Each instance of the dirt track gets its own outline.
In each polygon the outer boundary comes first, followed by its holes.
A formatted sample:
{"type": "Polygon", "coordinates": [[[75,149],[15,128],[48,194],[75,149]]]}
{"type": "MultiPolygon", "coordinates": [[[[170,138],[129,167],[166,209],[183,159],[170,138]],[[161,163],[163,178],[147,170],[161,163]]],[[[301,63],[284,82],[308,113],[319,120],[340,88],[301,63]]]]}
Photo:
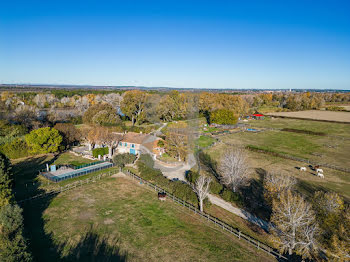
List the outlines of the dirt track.
{"type": "Polygon", "coordinates": [[[280,112],[270,113],[266,115],[280,117],[295,118],[326,121],[337,122],[343,122],[350,123],[350,112],[339,112],[331,111],[311,110],[306,110],[308,111],[287,112],[280,112]]]}

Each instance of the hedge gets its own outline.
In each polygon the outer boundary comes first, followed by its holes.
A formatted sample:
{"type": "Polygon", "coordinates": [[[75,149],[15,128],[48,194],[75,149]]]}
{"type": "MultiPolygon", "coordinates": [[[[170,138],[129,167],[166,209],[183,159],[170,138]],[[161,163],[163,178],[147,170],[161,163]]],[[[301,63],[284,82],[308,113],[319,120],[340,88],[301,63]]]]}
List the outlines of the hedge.
{"type": "Polygon", "coordinates": [[[155,169],[148,166],[142,161],[137,161],[138,168],[140,177],[153,183],[161,187],[177,197],[182,199],[196,206],[198,205],[198,201],[197,196],[193,190],[190,186],[180,181],[171,181],[165,177],[164,177],[162,173],[159,169],[155,169]]]}
{"type": "Polygon", "coordinates": [[[108,147],[103,147],[105,148],[96,148],[92,150],[92,153],[94,158],[98,158],[98,154],[99,155],[103,156],[108,154],[109,152],[109,151],[108,147]]]}
{"type": "Polygon", "coordinates": [[[123,153],[125,154],[118,154],[113,157],[113,163],[117,166],[123,168],[126,164],[130,164],[134,162],[136,160],[136,156],[133,154],[127,153],[123,153]]]}

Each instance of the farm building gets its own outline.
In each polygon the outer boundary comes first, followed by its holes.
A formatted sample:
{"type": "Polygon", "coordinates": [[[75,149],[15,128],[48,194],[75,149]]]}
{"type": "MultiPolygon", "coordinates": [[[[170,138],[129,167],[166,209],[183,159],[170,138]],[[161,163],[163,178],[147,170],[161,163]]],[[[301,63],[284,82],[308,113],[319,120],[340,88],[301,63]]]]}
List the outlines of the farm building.
{"type": "Polygon", "coordinates": [[[158,141],[162,139],[155,136],[147,134],[128,132],[123,137],[119,143],[117,149],[119,153],[122,153],[139,154],[143,152],[146,153],[146,152],[150,154],[154,157],[159,156],[163,153],[163,148],[158,147],[158,141]]]}
{"type": "Polygon", "coordinates": [[[262,119],[264,119],[264,115],[262,114],[253,114],[252,113],[251,118],[259,120],[262,119]]]}

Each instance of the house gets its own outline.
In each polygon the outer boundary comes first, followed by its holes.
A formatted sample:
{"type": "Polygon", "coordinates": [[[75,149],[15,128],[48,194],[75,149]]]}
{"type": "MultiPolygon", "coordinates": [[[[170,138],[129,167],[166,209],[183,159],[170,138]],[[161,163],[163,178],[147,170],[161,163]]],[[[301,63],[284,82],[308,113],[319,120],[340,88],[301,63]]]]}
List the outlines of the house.
{"type": "Polygon", "coordinates": [[[146,153],[150,154],[154,157],[159,156],[163,153],[163,149],[158,146],[158,141],[161,140],[160,138],[149,134],[145,134],[132,132],[127,132],[129,133],[124,134],[117,147],[117,151],[120,153],[124,153],[137,154],[146,153]]]}

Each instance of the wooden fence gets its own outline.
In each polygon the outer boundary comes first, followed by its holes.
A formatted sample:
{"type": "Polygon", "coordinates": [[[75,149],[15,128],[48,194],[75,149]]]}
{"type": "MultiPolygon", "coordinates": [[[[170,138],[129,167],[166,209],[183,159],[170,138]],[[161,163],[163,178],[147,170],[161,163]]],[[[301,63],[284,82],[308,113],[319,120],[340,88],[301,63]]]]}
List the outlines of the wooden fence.
{"type": "Polygon", "coordinates": [[[217,226],[223,230],[252,245],[258,249],[263,251],[268,254],[273,256],[279,259],[283,259],[287,261],[288,259],[276,250],[269,246],[243,233],[239,230],[227,224],[219,219],[204,212],[202,212],[197,208],[191,204],[175,196],[169,192],[158,186],[148,181],[143,179],[129,170],[125,170],[124,174],[131,176],[132,178],[140,183],[148,186],[153,189],[157,192],[165,192],[168,198],[172,200],[176,203],[188,209],[203,218],[207,221],[212,223],[217,226]]]}
{"type": "Polygon", "coordinates": [[[65,186],[62,186],[57,189],[56,189],[33,196],[22,200],[17,201],[19,204],[34,200],[39,199],[58,194],[65,191],[69,190],[88,184],[92,182],[95,182],[102,179],[102,178],[109,177],[119,172],[118,170],[113,170],[106,173],[100,174],[92,177],[74,182],[65,186]]]}
{"type": "MultiPolygon", "coordinates": [[[[240,230],[229,225],[219,219],[204,212],[202,212],[197,208],[191,204],[175,196],[169,192],[158,186],[148,181],[143,179],[135,174],[129,170],[127,170],[122,172],[131,177],[135,180],[142,184],[146,185],[153,189],[157,192],[165,192],[168,198],[193,212],[203,218],[210,223],[212,223],[226,232],[233,235],[239,239],[244,241],[252,245],[256,248],[276,258],[288,261],[288,259],[276,250],[269,246],[241,232],[240,230]]],[[[97,175],[93,177],[82,180],[79,180],[75,182],[51,191],[40,194],[19,201],[16,203],[21,204],[35,200],[40,199],[51,196],[56,195],[62,192],[77,188],[90,183],[95,182],[104,178],[109,177],[119,172],[118,170],[114,170],[107,173],[97,175]]]]}

